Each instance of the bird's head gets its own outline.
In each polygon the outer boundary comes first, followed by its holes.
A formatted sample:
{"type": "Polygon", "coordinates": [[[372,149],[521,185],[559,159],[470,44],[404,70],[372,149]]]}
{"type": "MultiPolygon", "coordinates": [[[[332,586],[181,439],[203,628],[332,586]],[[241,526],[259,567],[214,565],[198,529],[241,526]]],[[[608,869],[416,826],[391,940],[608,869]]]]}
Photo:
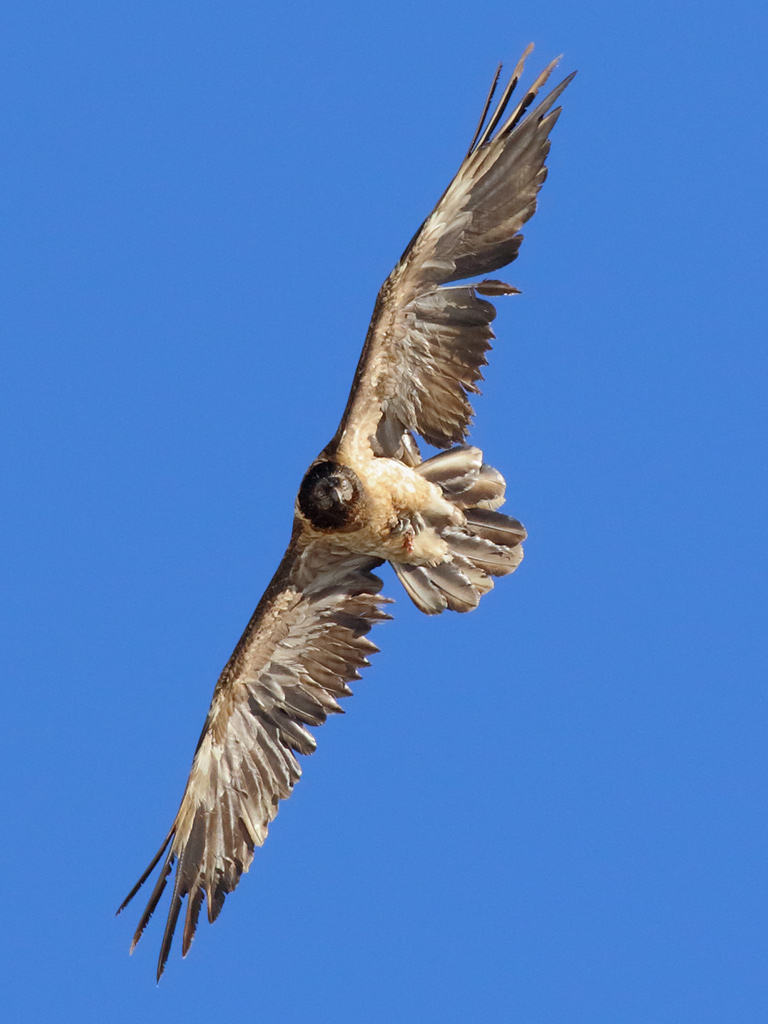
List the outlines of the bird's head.
{"type": "Polygon", "coordinates": [[[357,475],[348,467],[332,461],[322,461],[313,465],[306,474],[299,489],[297,503],[300,511],[316,530],[347,530],[356,528],[356,514],[362,499],[362,485],[357,475]]]}

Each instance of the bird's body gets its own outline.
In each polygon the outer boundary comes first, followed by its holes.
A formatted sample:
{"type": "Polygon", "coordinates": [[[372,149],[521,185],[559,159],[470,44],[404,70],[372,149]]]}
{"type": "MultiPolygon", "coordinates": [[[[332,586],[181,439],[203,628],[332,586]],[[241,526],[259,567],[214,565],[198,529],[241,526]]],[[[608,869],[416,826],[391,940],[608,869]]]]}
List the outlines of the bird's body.
{"type": "Polygon", "coordinates": [[[514,260],[522,239],[518,229],[534,213],[549,145],[549,133],[560,113],[553,105],[570,79],[563,81],[529,114],[529,107],[557,62],[550,63],[503,121],[529,46],[486,124],[493,88],[470,149],[454,179],[401,258],[379,293],[345,412],[336,435],[309,468],[298,490],[291,543],[216,685],[179,811],[160,850],[124,903],[129,902],[165,854],[160,873],[133,939],[137,943],[175,867],[175,878],[158,967],[161,975],[185,897],[182,954],[189,950],[203,901],[212,922],[265,838],[280,799],[287,797],[301,773],[295,754],[311,754],[316,742],[309,730],[334,712],[376,647],[365,635],[384,614],[380,580],[371,571],[387,560],[418,608],[427,614],[474,609],[497,577],[511,573],[520,562],[525,531],[518,521],[497,511],[504,500],[505,479],[465,442],[472,414],[468,395],[475,393],[492,335],[493,305],[484,297],[510,294],[517,289],[493,279],[471,284],[454,283],[492,272],[514,260]],[[442,451],[423,461],[416,436],[442,451]]]}
{"type": "Polygon", "coordinates": [[[324,535],[334,530],[336,541],[352,553],[369,555],[382,561],[393,561],[416,565],[433,564],[444,560],[448,546],[432,529],[423,529],[424,521],[461,525],[463,517],[459,509],[444,497],[438,486],[399,461],[384,457],[376,458],[369,452],[345,452],[341,448],[331,461],[325,453],[307,473],[312,474],[314,467],[328,467],[332,476],[344,470],[355,485],[355,497],[350,499],[350,517],[342,526],[322,527],[323,511],[319,509],[314,520],[312,506],[307,503],[306,514],[302,511],[301,490],[297,502],[296,514],[310,533],[324,535]]]}

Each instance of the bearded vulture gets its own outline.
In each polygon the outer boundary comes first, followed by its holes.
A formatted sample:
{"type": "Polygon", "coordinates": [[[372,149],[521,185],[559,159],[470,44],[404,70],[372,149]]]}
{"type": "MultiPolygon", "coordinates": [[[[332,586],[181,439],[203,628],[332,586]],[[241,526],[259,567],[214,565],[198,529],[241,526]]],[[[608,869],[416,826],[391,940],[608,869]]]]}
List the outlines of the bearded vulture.
{"type": "Polygon", "coordinates": [[[550,133],[561,111],[556,103],[572,75],[531,107],[558,62],[553,60],[511,106],[529,45],[489,117],[500,69],[496,73],[475,135],[458,172],[379,291],[343,418],[335,435],[310,466],[299,486],[290,545],[217,683],[178,812],[162,846],[119,910],[125,907],[162,859],[159,877],[139,921],[131,949],[137,944],[174,870],[171,899],[156,972],[161,977],[185,897],[181,955],[190,949],[203,901],[212,923],[266,837],[280,800],[289,796],[302,771],[295,755],[312,753],[317,743],[307,726],[318,726],[334,713],[376,648],[367,635],[373,624],[386,618],[380,580],[371,570],[388,561],[413,602],[424,614],[473,610],[498,577],[511,573],[520,564],[525,531],[520,522],[496,510],[504,502],[505,480],[466,439],[472,416],[469,395],[477,393],[496,309],[488,299],[518,291],[502,281],[483,277],[514,261],[522,240],[520,229],[536,210],[537,194],[545,178],[550,133]],[[442,451],[422,461],[416,437],[442,451]]]}

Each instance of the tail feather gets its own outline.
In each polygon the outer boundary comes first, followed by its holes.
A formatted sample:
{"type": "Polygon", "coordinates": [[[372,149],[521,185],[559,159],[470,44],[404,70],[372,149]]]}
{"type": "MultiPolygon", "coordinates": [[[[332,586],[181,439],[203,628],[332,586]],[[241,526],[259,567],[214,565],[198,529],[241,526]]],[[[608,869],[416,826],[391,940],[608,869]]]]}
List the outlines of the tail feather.
{"type": "Polygon", "coordinates": [[[512,547],[526,539],[527,535],[525,529],[519,521],[501,513],[483,508],[469,508],[465,513],[468,528],[471,533],[499,546],[512,547]]]}
{"type": "Polygon", "coordinates": [[[440,486],[444,493],[452,497],[466,490],[476,481],[482,465],[482,452],[475,447],[462,445],[441,453],[420,464],[416,470],[419,475],[440,486]]]}
{"type": "Polygon", "coordinates": [[[433,526],[449,547],[448,558],[437,565],[418,566],[401,563],[391,563],[406,591],[420,610],[427,614],[438,614],[447,609],[462,612],[471,611],[494,585],[492,577],[510,574],[523,558],[522,542],[527,535],[519,521],[494,510],[504,502],[505,480],[499,472],[482,461],[482,452],[470,446],[460,446],[439,454],[415,467],[415,471],[441,488],[443,495],[463,511],[465,522],[460,526],[445,524],[433,526]]]}
{"type": "Polygon", "coordinates": [[[471,610],[477,606],[481,595],[462,571],[451,562],[445,562],[437,566],[418,566],[392,563],[394,569],[409,596],[421,611],[429,615],[442,613],[446,608],[462,612],[471,610]]]}
{"type": "Polygon", "coordinates": [[[490,573],[485,570],[480,564],[460,554],[454,553],[452,562],[464,575],[469,581],[478,593],[478,599],[488,592],[493,589],[494,583],[490,573]]]}
{"type": "Polygon", "coordinates": [[[494,510],[503,504],[506,484],[504,478],[501,473],[490,465],[482,464],[476,479],[472,485],[460,495],[460,502],[456,502],[463,508],[482,508],[494,510]]]}
{"type": "Polygon", "coordinates": [[[458,556],[469,562],[490,576],[500,576],[508,574],[515,570],[522,560],[522,538],[518,536],[514,544],[508,545],[495,543],[464,528],[446,531],[443,536],[448,540],[454,562],[458,556]]]}

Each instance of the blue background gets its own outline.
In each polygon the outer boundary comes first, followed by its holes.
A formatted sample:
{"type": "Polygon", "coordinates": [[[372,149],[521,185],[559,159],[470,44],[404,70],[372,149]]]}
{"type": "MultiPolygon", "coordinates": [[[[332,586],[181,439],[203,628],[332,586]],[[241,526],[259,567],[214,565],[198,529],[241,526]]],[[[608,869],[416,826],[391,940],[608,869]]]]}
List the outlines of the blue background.
{"type": "Polygon", "coordinates": [[[766,294],[765,7],[756,3],[547,4],[437,2],[343,3],[26,2],[0,13],[2,152],[2,560],[6,573],[2,771],[2,1001],[7,1020],[373,1022],[471,1021],[749,1024],[766,1020],[765,506],[766,294]],[[526,562],[469,616],[422,617],[385,570],[396,617],[373,634],[382,649],[340,717],[318,732],[319,749],[215,928],[203,922],[186,963],[175,948],[160,988],[153,981],[161,922],[154,920],[132,959],[126,953],[140,905],[115,920],[114,910],[158,846],[174,815],[214,683],[288,541],[293,497],[305,467],[336,429],[378,287],[463,157],[497,60],[511,67],[530,38],[537,43],[532,72],[564,50],[563,74],[579,67],[554,134],[549,176],[519,259],[505,274],[524,294],[499,302],[498,337],[472,438],[509,479],[507,509],[529,527],[526,562]]]}

